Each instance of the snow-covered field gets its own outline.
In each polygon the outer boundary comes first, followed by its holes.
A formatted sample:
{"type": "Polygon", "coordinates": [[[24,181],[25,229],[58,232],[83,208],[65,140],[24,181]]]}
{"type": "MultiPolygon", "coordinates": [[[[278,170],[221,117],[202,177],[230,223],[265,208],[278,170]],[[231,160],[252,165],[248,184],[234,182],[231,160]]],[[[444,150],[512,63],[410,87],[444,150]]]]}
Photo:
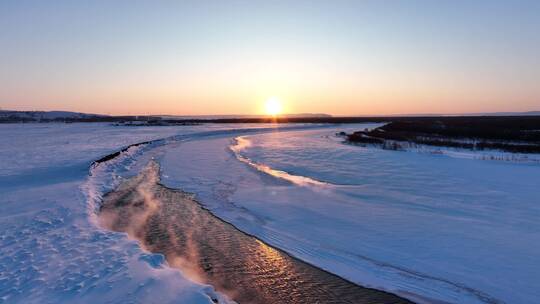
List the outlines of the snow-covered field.
{"type": "Polygon", "coordinates": [[[162,267],[162,257],[144,253],[135,242],[128,240],[125,235],[105,231],[95,226],[88,212],[88,172],[92,161],[134,143],[166,137],[173,135],[220,128],[215,126],[137,128],[131,127],[112,127],[107,124],[7,124],[0,127],[0,303],[179,303],[211,303],[212,288],[192,283],[177,271],[162,267]]]}
{"type": "Polygon", "coordinates": [[[211,287],[193,283],[178,271],[167,268],[160,255],[147,254],[125,235],[102,230],[94,224],[93,214],[102,194],[112,189],[122,177],[132,176],[153,157],[161,164],[162,183],[195,193],[199,201],[224,220],[300,258],[360,284],[391,291],[420,302],[483,303],[537,303],[540,296],[540,166],[536,164],[489,161],[419,153],[389,151],[345,145],[333,133],[363,129],[367,126],[304,126],[292,127],[212,125],[181,127],[113,127],[103,124],[33,124],[29,125],[0,125],[0,283],[0,302],[13,303],[81,302],[210,303],[212,297],[220,297],[211,287]],[[94,168],[88,177],[90,162],[131,144],[160,138],[169,139],[130,149],[118,159],[94,168]]]}

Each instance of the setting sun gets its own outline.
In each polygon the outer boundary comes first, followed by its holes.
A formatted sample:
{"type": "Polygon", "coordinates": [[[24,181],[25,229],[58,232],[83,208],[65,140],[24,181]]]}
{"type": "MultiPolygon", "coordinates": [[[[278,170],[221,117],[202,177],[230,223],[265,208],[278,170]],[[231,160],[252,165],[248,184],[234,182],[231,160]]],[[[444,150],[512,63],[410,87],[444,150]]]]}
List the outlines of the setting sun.
{"type": "Polygon", "coordinates": [[[274,97],[270,97],[265,103],[265,110],[268,115],[276,116],[282,112],[282,106],[281,102],[278,98],[274,97]]]}

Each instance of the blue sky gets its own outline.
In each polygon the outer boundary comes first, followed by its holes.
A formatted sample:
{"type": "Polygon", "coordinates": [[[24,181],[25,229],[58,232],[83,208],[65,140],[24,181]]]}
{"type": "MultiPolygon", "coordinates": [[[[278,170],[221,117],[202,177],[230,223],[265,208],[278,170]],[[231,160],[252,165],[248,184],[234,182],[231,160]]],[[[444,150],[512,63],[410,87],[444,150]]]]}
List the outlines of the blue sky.
{"type": "Polygon", "coordinates": [[[540,1],[294,1],[76,1],[1,1],[0,6],[0,83],[0,107],[12,109],[56,109],[115,114],[248,114],[261,112],[263,101],[273,96],[280,97],[287,112],[323,112],[341,115],[411,113],[445,113],[540,110],[540,1]]]}

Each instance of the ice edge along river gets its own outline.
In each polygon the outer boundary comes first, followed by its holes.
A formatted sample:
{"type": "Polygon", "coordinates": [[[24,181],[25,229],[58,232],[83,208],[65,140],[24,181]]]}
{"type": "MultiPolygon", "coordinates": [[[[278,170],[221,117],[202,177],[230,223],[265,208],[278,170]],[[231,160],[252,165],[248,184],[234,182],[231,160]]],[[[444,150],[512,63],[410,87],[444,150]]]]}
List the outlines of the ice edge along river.
{"type": "Polygon", "coordinates": [[[407,296],[417,301],[441,301],[465,303],[528,303],[540,293],[533,283],[539,274],[536,255],[539,250],[537,240],[539,207],[536,203],[539,171],[537,165],[467,159],[436,155],[388,151],[343,145],[331,137],[344,126],[333,129],[274,132],[247,136],[252,142],[249,149],[236,149],[232,136],[190,142],[170,147],[160,158],[165,184],[195,193],[202,203],[220,217],[297,257],[361,284],[407,296]],[[303,188],[275,178],[275,173],[301,184],[307,179],[316,181],[303,188]],[[236,157],[239,152],[243,153],[239,163],[236,157]],[[227,151],[231,144],[234,151],[227,151]]]}
{"type": "MultiPolygon", "coordinates": [[[[426,290],[432,289],[432,294],[428,297],[453,302],[457,301],[474,303],[475,301],[496,303],[498,300],[480,291],[458,282],[454,282],[443,277],[439,277],[409,269],[381,261],[369,256],[363,256],[359,254],[355,254],[353,260],[345,261],[346,266],[353,266],[354,271],[353,276],[363,272],[363,275],[367,274],[376,273],[376,277],[369,280],[362,280],[359,282],[371,286],[389,290],[406,295],[418,301],[422,301],[422,297],[415,297],[414,294],[402,289],[391,289],[387,287],[394,283],[399,288],[415,288],[417,293],[427,295],[426,290]],[[359,259],[369,262],[371,267],[375,266],[376,269],[362,268],[358,267],[359,259]],[[401,285],[404,281],[413,276],[412,285],[401,285]],[[369,282],[377,282],[377,279],[380,285],[369,285],[369,282]],[[395,277],[390,277],[386,271],[396,275],[395,277]]],[[[165,166],[165,171],[176,170],[183,173],[183,177],[194,177],[186,172],[193,173],[203,171],[206,176],[214,176],[218,173],[229,172],[238,177],[238,172],[242,172],[242,170],[221,167],[224,162],[222,153],[226,150],[226,146],[231,143],[230,138],[239,133],[231,134],[226,133],[224,134],[216,134],[206,137],[204,141],[196,140],[192,139],[179,145],[171,143],[172,146],[166,149],[161,152],[160,161],[167,158],[167,155],[177,154],[169,150],[179,149],[187,154],[182,154],[183,164],[182,160],[175,157],[175,163],[170,166],[165,166]],[[204,151],[199,149],[191,150],[190,144],[201,144],[204,151]],[[216,150],[221,154],[208,156],[203,154],[213,149],[216,150]],[[216,168],[207,168],[206,165],[213,166],[212,163],[217,161],[221,165],[216,168]],[[201,163],[196,161],[197,157],[202,157],[205,166],[201,166],[201,163]],[[185,168],[186,164],[197,167],[195,168],[191,167],[185,168]],[[215,142],[220,140],[220,145],[215,142]]],[[[257,227],[260,223],[264,223],[264,216],[270,213],[262,212],[250,212],[254,210],[240,205],[242,201],[236,201],[228,206],[222,206],[227,199],[220,195],[231,190],[219,188],[226,184],[222,179],[217,182],[218,188],[212,188],[213,194],[219,193],[217,198],[222,201],[217,202],[211,198],[203,200],[215,213],[225,218],[230,217],[232,222],[236,223],[240,226],[244,225],[243,230],[248,232],[256,231],[261,227],[257,227]]],[[[263,240],[270,240],[270,243],[281,248],[285,247],[288,252],[302,257],[311,262],[315,259],[319,259],[319,265],[330,266],[324,268],[329,270],[339,269],[339,264],[346,260],[348,252],[323,252],[325,256],[321,260],[320,252],[309,252],[309,244],[303,244],[299,246],[291,246],[291,244],[299,244],[298,239],[282,240],[283,236],[275,233],[272,230],[263,240]]],[[[186,182],[184,186],[188,188],[195,186],[200,191],[193,191],[202,197],[209,198],[205,193],[204,189],[200,188],[200,184],[204,177],[195,175],[195,179],[199,179],[193,183],[186,182]]],[[[165,183],[172,177],[169,175],[165,174],[165,183]]],[[[317,197],[322,193],[316,190],[317,197]]],[[[265,182],[269,182],[267,178],[262,177],[265,182]]],[[[278,181],[279,188],[284,187],[278,181]]],[[[258,231],[263,234],[268,232],[267,231],[258,231]]],[[[206,183],[213,183],[207,179],[206,183]]],[[[275,134],[284,134],[277,131],[275,134]]],[[[284,188],[290,189],[288,185],[284,188]]],[[[277,185],[270,185],[271,188],[277,185]]],[[[231,163],[226,160],[225,163],[231,163]]]]}

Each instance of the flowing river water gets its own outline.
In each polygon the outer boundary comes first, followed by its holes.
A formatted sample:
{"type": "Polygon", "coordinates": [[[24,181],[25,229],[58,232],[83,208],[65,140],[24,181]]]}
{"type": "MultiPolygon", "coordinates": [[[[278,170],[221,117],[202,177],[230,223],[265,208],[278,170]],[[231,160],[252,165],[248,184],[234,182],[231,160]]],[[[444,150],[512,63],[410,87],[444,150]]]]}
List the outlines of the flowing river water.
{"type": "Polygon", "coordinates": [[[99,216],[100,225],[111,230],[125,232],[131,237],[140,241],[141,245],[150,252],[163,254],[171,267],[176,267],[193,280],[214,286],[216,290],[223,293],[240,304],[249,303],[268,304],[273,303],[411,303],[406,300],[391,294],[357,285],[290,256],[282,251],[269,246],[256,238],[240,231],[233,226],[221,220],[205,209],[188,193],[167,188],[159,183],[159,166],[152,161],[140,174],[125,181],[114,191],[109,193],[104,197],[99,216]]]}

